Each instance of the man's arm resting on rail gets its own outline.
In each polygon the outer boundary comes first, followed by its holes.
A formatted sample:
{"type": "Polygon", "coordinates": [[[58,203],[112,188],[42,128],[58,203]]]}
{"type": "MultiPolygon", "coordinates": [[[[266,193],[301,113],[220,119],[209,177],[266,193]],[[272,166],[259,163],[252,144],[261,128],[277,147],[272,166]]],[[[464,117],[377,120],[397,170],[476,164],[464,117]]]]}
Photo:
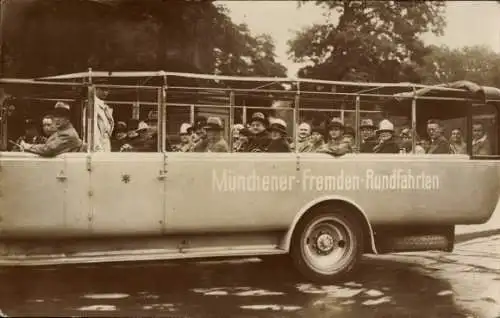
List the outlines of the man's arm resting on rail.
{"type": "Polygon", "coordinates": [[[61,153],[68,151],[73,148],[81,146],[81,142],[77,139],[70,135],[65,133],[59,133],[57,138],[49,139],[45,144],[33,145],[28,146],[25,151],[33,153],[45,157],[54,157],[61,153]]]}

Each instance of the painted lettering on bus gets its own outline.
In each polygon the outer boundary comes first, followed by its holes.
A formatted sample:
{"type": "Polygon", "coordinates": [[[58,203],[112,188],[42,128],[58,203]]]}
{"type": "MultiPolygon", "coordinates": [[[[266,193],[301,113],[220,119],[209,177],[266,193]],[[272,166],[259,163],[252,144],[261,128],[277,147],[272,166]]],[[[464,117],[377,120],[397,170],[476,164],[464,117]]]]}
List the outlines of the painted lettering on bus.
{"type": "Polygon", "coordinates": [[[415,172],[410,169],[394,169],[389,173],[378,172],[372,169],[367,169],[362,173],[350,174],[341,169],[335,175],[328,175],[316,174],[310,169],[305,169],[296,175],[273,175],[258,173],[254,170],[245,174],[228,169],[222,169],[222,171],[216,170],[212,170],[212,190],[220,192],[282,192],[293,191],[297,189],[307,192],[355,191],[361,190],[374,191],[397,190],[439,190],[441,186],[439,176],[422,172],[415,172]]]}

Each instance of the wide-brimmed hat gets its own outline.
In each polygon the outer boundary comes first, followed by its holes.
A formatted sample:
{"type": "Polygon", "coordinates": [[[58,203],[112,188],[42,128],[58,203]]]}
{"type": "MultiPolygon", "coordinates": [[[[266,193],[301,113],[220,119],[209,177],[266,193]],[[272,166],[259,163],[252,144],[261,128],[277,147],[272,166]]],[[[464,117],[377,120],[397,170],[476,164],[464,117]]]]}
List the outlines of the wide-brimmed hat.
{"type": "Polygon", "coordinates": [[[373,120],[371,119],[362,119],[360,125],[360,127],[361,129],[366,128],[370,128],[375,130],[377,128],[374,124],[373,120]]]}
{"type": "Polygon", "coordinates": [[[219,117],[209,117],[204,127],[207,130],[223,130],[223,126],[222,121],[219,117]]]}
{"type": "Polygon", "coordinates": [[[389,120],[385,119],[379,123],[379,128],[376,133],[378,134],[384,132],[389,132],[394,133],[394,126],[389,120]]]}
{"type": "Polygon", "coordinates": [[[287,125],[285,121],[281,119],[277,118],[278,119],[274,119],[270,124],[269,131],[276,131],[281,133],[284,135],[288,134],[287,133],[287,125]]]}
{"type": "Polygon", "coordinates": [[[331,130],[333,128],[337,128],[344,129],[344,125],[341,119],[339,118],[334,118],[328,123],[327,127],[327,130],[331,130]]]}
{"type": "Polygon", "coordinates": [[[191,125],[187,123],[183,123],[180,128],[180,133],[181,135],[190,134],[192,131],[192,127],[191,125]]]}
{"type": "Polygon", "coordinates": [[[52,116],[57,117],[70,118],[71,116],[70,106],[67,104],[63,102],[57,102],[54,107],[54,108],[52,112],[52,116]]]}
{"type": "Polygon", "coordinates": [[[141,120],[138,124],[137,130],[135,131],[139,132],[148,130],[150,127],[146,122],[142,121],[141,120]]]}
{"type": "Polygon", "coordinates": [[[269,123],[264,114],[260,112],[257,112],[253,114],[251,118],[250,123],[257,121],[262,123],[263,125],[267,127],[269,124],[269,123]]]}

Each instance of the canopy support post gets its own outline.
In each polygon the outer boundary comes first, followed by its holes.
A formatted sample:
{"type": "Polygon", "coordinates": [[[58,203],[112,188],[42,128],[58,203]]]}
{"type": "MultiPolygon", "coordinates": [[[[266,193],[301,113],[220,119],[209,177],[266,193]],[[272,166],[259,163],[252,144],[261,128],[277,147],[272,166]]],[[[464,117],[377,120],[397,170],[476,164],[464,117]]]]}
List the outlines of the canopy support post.
{"type": "Polygon", "coordinates": [[[360,131],[359,133],[360,127],[360,106],[361,102],[360,99],[360,95],[356,95],[355,100],[355,123],[354,128],[356,136],[355,141],[355,148],[356,152],[358,152],[360,148],[361,143],[360,140],[360,131]]]}
{"type": "Polygon", "coordinates": [[[230,90],[229,103],[229,128],[228,130],[229,152],[233,152],[233,140],[232,135],[234,124],[234,113],[235,99],[235,95],[234,91],[230,90]]]}

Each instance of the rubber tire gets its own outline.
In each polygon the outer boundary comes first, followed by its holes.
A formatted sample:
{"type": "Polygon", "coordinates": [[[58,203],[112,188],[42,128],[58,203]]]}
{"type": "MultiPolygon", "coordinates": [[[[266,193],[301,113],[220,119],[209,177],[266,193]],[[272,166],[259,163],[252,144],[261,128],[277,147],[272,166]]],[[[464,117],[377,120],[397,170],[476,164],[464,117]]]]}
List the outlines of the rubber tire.
{"type": "Polygon", "coordinates": [[[292,238],[290,252],[293,262],[296,268],[304,277],[313,282],[321,284],[340,282],[354,272],[363,254],[364,240],[364,234],[361,226],[354,216],[341,211],[324,212],[320,212],[307,214],[300,220],[295,229],[292,238]],[[355,250],[349,262],[336,273],[328,275],[318,273],[308,266],[303,257],[301,247],[302,236],[304,235],[308,227],[316,220],[325,216],[326,215],[330,216],[333,214],[343,221],[350,229],[353,233],[354,247],[355,250]]]}

